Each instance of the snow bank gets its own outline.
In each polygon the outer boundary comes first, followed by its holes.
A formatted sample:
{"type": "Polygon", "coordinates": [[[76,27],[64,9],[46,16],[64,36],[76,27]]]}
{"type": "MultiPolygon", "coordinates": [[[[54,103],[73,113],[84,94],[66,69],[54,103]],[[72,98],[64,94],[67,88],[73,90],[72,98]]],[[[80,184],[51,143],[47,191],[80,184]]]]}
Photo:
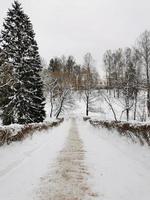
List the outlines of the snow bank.
{"type": "Polygon", "coordinates": [[[63,120],[64,119],[58,119],[60,120],[50,121],[52,122],[35,123],[23,125],[13,124],[15,125],[5,126],[1,126],[0,129],[0,145],[2,145],[6,143],[9,144],[12,142],[16,141],[20,141],[22,140],[29,135],[33,134],[35,130],[45,130],[51,127],[59,125],[63,120]]]}
{"type": "Polygon", "coordinates": [[[131,139],[132,139],[133,142],[140,142],[140,144],[145,145],[143,144],[148,144],[150,147],[150,124],[148,123],[134,123],[122,122],[110,121],[106,121],[90,120],[90,123],[95,127],[103,127],[109,129],[109,130],[116,129],[121,136],[126,136],[131,139]]]}

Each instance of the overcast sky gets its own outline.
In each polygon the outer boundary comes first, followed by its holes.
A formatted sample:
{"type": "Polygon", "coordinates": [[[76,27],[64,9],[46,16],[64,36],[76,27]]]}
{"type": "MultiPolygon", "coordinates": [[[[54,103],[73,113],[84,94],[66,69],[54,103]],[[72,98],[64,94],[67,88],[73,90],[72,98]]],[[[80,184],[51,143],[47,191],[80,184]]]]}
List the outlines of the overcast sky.
{"type": "MultiPolygon", "coordinates": [[[[81,62],[83,57],[86,52],[91,52],[97,64],[99,71],[101,71],[103,53],[108,49],[117,49],[115,48],[130,46],[134,44],[136,38],[146,29],[150,30],[150,0],[20,0],[25,11],[29,15],[34,27],[35,32],[40,51],[41,56],[45,58],[48,62],[51,57],[64,55],[74,55],[78,62],[81,62]]],[[[7,9],[11,7],[13,0],[1,0],[0,5],[0,23],[2,26],[3,18],[6,17],[7,9]]]]}

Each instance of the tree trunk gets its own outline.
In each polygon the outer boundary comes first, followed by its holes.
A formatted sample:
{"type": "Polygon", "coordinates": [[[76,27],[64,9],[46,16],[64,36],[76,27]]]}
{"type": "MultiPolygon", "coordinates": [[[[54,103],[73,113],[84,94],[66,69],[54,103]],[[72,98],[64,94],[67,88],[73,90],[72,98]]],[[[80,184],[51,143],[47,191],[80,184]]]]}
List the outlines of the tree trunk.
{"type": "Polygon", "coordinates": [[[117,92],[117,97],[120,98],[120,89],[118,87],[117,92]]]}
{"type": "Polygon", "coordinates": [[[63,98],[60,105],[59,109],[56,115],[56,118],[58,118],[62,110],[63,105],[64,101],[64,98],[63,98]]]}
{"type": "Polygon", "coordinates": [[[52,117],[53,113],[53,100],[51,92],[50,95],[50,100],[51,106],[50,115],[50,119],[52,117]]]}
{"type": "Polygon", "coordinates": [[[149,80],[149,64],[147,60],[146,62],[146,68],[147,82],[147,107],[148,117],[150,117],[150,90],[149,85],[150,87],[149,80]]]}
{"type": "Polygon", "coordinates": [[[88,116],[89,108],[89,96],[87,96],[86,99],[86,116],[88,116]]]}
{"type": "Polygon", "coordinates": [[[135,95],[135,101],[134,114],[134,120],[136,120],[136,116],[137,106],[137,92],[135,95]]]}
{"type": "Polygon", "coordinates": [[[114,99],[116,96],[116,89],[114,87],[114,99]]]}
{"type": "Polygon", "coordinates": [[[57,119],[58,118],[61,112],[61,107],[57,113],[56,118],[57,119]]]}
{"type": "Polygon", "coordinates": [[[150,117],[150,91],[148,87],[147,94],[147,105],[148,117],[150,117]]]}
{"type": "Polygon", "coordinates": [[[127,107],[126,111],[127,121],[129,121],[129,109],[127,107]]]}
{"type": "Polygon", "coordinates": [[[50,114],[50,118],[52,118],[53,112],[53,102],[51,102],[51,107],[50,114]]]}

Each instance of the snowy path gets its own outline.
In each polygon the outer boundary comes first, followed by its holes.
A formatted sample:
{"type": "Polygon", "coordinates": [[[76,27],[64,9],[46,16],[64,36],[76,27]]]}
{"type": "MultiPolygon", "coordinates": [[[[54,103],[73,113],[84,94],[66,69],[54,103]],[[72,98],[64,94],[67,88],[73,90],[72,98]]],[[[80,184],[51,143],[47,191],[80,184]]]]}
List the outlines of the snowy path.
{"type": "Polygon", "coordinates": [[[47,174],[41,183],[42,187],[40,190],[39,199],[42,200],[86,200],[90,199],[92,200],[97,195],[91,191],[91,189],[87,183],[87,179],[89,174],[85,165],[84,160],[84,155],[85,153],[83,149],[83,145],[78,133],[78,131],[75,120],[73,118],[71,124],[69,131],[69,134],[67,140],[63,149],[60,153],[54,166],[54,170],[49,174],[47,174]]]}
{"type": "Polygon", "coordinates": [[[150,149],[147,147],[142,147],[138,144],[134,144],[126,138],[120,138],[116,132],[112,133],[105,129],[97,129],[91,126],[88,122],[73,119],[66,121],[58,127],[43,133],[35,134],[32,139],[27,139],[21,143],[16,143],[0,148],[0,199],[5,200],[89,200],[150,200],[150,149]]]}

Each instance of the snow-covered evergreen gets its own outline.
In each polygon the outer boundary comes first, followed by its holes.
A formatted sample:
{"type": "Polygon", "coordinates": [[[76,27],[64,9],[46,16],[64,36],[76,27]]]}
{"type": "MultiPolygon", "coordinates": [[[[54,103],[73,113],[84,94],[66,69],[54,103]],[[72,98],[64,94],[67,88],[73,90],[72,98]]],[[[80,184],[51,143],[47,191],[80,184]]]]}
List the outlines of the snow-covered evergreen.
{"type": "MultiPolygon", "coordinates": [[[[3,107],[3,124],[17,123],[24,124],[24,123],[39,122],[43,121],[45,117],[44,104],[44,100],[42,88],[43,88],[43,84],[41,78],[39,74],[42,68],[39,54],[37,44],[35,40],[35,34],[33,30],[33,27],[28,16],[24,12],[21,5],[18,1],[14,1],[12,5],[12,9],[9,9],[7,16],[3,25],[3,29],[1,33],[1,47],[6,55],[5,63],[6,63],[12,66],[13,76],[14,80],[12,85],[9,87],[13,90],[5,101],[3,107]]],[[[5,90],[5,86],[3,89],[5,90]]]]}

